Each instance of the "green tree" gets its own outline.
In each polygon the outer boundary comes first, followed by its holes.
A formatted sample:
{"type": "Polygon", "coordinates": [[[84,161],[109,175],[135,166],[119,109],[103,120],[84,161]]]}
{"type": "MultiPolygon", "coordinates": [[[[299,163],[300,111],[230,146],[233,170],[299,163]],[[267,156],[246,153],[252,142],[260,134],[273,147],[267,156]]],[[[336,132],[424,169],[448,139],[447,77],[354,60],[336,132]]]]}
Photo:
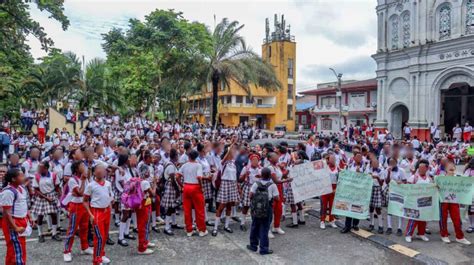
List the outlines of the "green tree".
{"type": "Polygon", "coordinates": [[[281,85],[276,76],[273,68],[271,64],[263,60],[256,54],[248,48],[244,39],[239,33],[244,26],[235,21],[229,22],[228,18],[224,18],[215,28],[212,34],[212,49],[208,56],[209,65],[207,77],[207,81],[212,83],[212,102],[211,121],[214,127],[217,122],[218,86],[222,80],[228,86],[231,79],[238,83],[250,96],[251,94],[251,87],[261,87],[268,90],[275,90],[280,89],[281,85]]]}

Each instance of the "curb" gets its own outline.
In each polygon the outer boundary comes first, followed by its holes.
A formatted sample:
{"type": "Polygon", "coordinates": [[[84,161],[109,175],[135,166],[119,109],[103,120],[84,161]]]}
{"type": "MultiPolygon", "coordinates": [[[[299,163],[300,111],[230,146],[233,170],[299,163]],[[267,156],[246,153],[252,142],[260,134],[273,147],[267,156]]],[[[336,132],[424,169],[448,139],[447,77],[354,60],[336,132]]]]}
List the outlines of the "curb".
{"type": "MultiPolygon", "coordinates": [[[[391,240],[376,234],[374,234],[363,229],[359,229],[359,231],[351,231],[351,233],[366,239],[376,244],[397,252],[398,253],[426,264],[446,265],[450,264],[445,261],[432,257],[426,255],[420,252],[399,244],[391,240]]],[[[320,212],[312,209],[307,211],[306,210],[307,214],[320,219],[320,212]]],[[[340,221],[336,221],[336,225],[341,228],[345,225],[340,221]]]]}

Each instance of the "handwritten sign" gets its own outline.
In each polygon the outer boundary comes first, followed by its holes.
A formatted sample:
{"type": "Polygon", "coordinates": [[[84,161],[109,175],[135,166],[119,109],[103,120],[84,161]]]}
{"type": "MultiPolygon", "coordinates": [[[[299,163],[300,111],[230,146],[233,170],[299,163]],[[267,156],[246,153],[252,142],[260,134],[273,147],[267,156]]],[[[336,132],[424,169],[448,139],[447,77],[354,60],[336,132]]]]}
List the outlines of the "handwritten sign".
{"type": "Polygon", "coordinates": [[[336,215],[340,215],[360,219],[366,219],[369,215],[369,210],[373,181],[372,177],[368,174],[354,172],[345,170],[340,172],[333,206],[332,213],[336,215]]]}
{"type": "Polygon", "coordinates": [[[295,202],[300,202],[304,200],[318,196],[331,193],[332,191],[332,187],[330,179],[329,171],[324,161],[319,160],[315,161],[301,164],[297,165],[290,169],[289,176],[294,179],[291,183],[291,187],[294,195],[295,202]]]}
{"type": "Polygon", "coordinates": [[[428,221],[439,221],[439,199],[438,190],[436,184],[398,184],[393,181],[390,184],[388,198],[389,199],[388,210],[389,214],[415,220],[428,221]]]}
{"type": "Polygon", "coordinates": [[[468,205],[471,205],[473,197],[474,191],[474,177],[447,176],[438,176],[434,179],[439,188],[439,198],[441,202],[452,203],[456,203],[468,205]]]}

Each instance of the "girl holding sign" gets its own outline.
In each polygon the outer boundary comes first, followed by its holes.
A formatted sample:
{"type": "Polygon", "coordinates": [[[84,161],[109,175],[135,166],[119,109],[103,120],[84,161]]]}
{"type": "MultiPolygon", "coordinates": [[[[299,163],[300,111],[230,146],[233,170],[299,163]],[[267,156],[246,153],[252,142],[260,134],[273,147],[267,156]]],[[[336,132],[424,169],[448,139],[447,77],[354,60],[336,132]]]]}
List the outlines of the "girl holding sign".
{"type": "Polygon", "coordinates": [[[335,219],[332,213],[332,208],[334,200],[337,183],[338,176],[339,170],[337,161],[336,154],[331,154],[327,156],[327,162],[333,191],[332,193],[326,194],[321,196],[321,217],[320,228],[325,230],[326,226],[325,222],[328,217],[329,224],[333,228],[337,228],[337,225],[335,223],[335,219]]]}
{"type": "Polygon", "coordinates": [[[374,228],[375,221],[374,215],[374,211],[378,216],[378,233],[382,235],[384,231],[383,226],[383,221],[381,208],[382,206],[382,186],[384,182],[384,175],[382,174],[382,170],[379,166],[379,163],[375,156],[371,156],[370,159],[370,166],[366,168],[366,173],[372,176],[373,180],[372,193],[370,203],[370,221],[371,223],[369,227],[369,231],[372,231],[374,228]]]}
{"type": "MultiPolygon", "coordinates": [[[[306,223],[304,217],[303,207],[302,202],[295,203],[294,195],[290,183],[287,183],[287,195],[286,202],[291,206],[292,223],[288,224],[287,227],[292,228],[298,228],[299,225],[305,225],[306,223]]],[[[308,157],[304,151],[300,150],[295,154],[294,152],[293,157],[294,165],[296,165],[304,163],[309,161],[308,157]]]]}
{"type": "MultiPolygon", "coordinates": [[[[449,215],[453,223],[454,228],[456,237],[456,242],[467,245],[472,243],[465,239],[462,230],[462,225],[460,213],[460,208],[458,203],[454,203],[440,202],[440,212],[441,220],[439,221],[440,229],[441,240],[445,243],[450,243],[449,235],[447,227],[447,220],[449,215]]],[[[455,176],[456,169],[454,164],[450,160],[446,165],[446,176],[455,176]]]]}
{"type": "MultiPolygon", "coordinates": [[[[468,210],[468,214],[470,225],[471,226],[467,229],[467,233],[473,233],[474,231],[474,198],[473,201],[472,205],[469,206],[468,210]]],[[[464,176],[467,176],[474,177],[474,158],[472,158],[466,166],[466,168],[464,172],[464,176]]]]}

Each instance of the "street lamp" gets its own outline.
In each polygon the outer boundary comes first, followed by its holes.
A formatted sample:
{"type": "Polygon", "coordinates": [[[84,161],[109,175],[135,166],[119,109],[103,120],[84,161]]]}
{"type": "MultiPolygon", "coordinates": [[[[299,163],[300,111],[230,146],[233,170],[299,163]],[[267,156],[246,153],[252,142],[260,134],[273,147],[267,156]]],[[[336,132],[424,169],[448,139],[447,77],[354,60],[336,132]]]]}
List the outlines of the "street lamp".
{"type": "Polygon", "coordinates": [[[338,81],[337,88],[336,97],[340,98],[339,99],[339,113],[338,117],[339,121],[339,134],[340,132],[342,127],[341,123],[342,109],[342,94],[341,87],[342,77],[342,73],[337,73],[333,68],[329,68],[334,74],[336,77],[338,81]]]}

